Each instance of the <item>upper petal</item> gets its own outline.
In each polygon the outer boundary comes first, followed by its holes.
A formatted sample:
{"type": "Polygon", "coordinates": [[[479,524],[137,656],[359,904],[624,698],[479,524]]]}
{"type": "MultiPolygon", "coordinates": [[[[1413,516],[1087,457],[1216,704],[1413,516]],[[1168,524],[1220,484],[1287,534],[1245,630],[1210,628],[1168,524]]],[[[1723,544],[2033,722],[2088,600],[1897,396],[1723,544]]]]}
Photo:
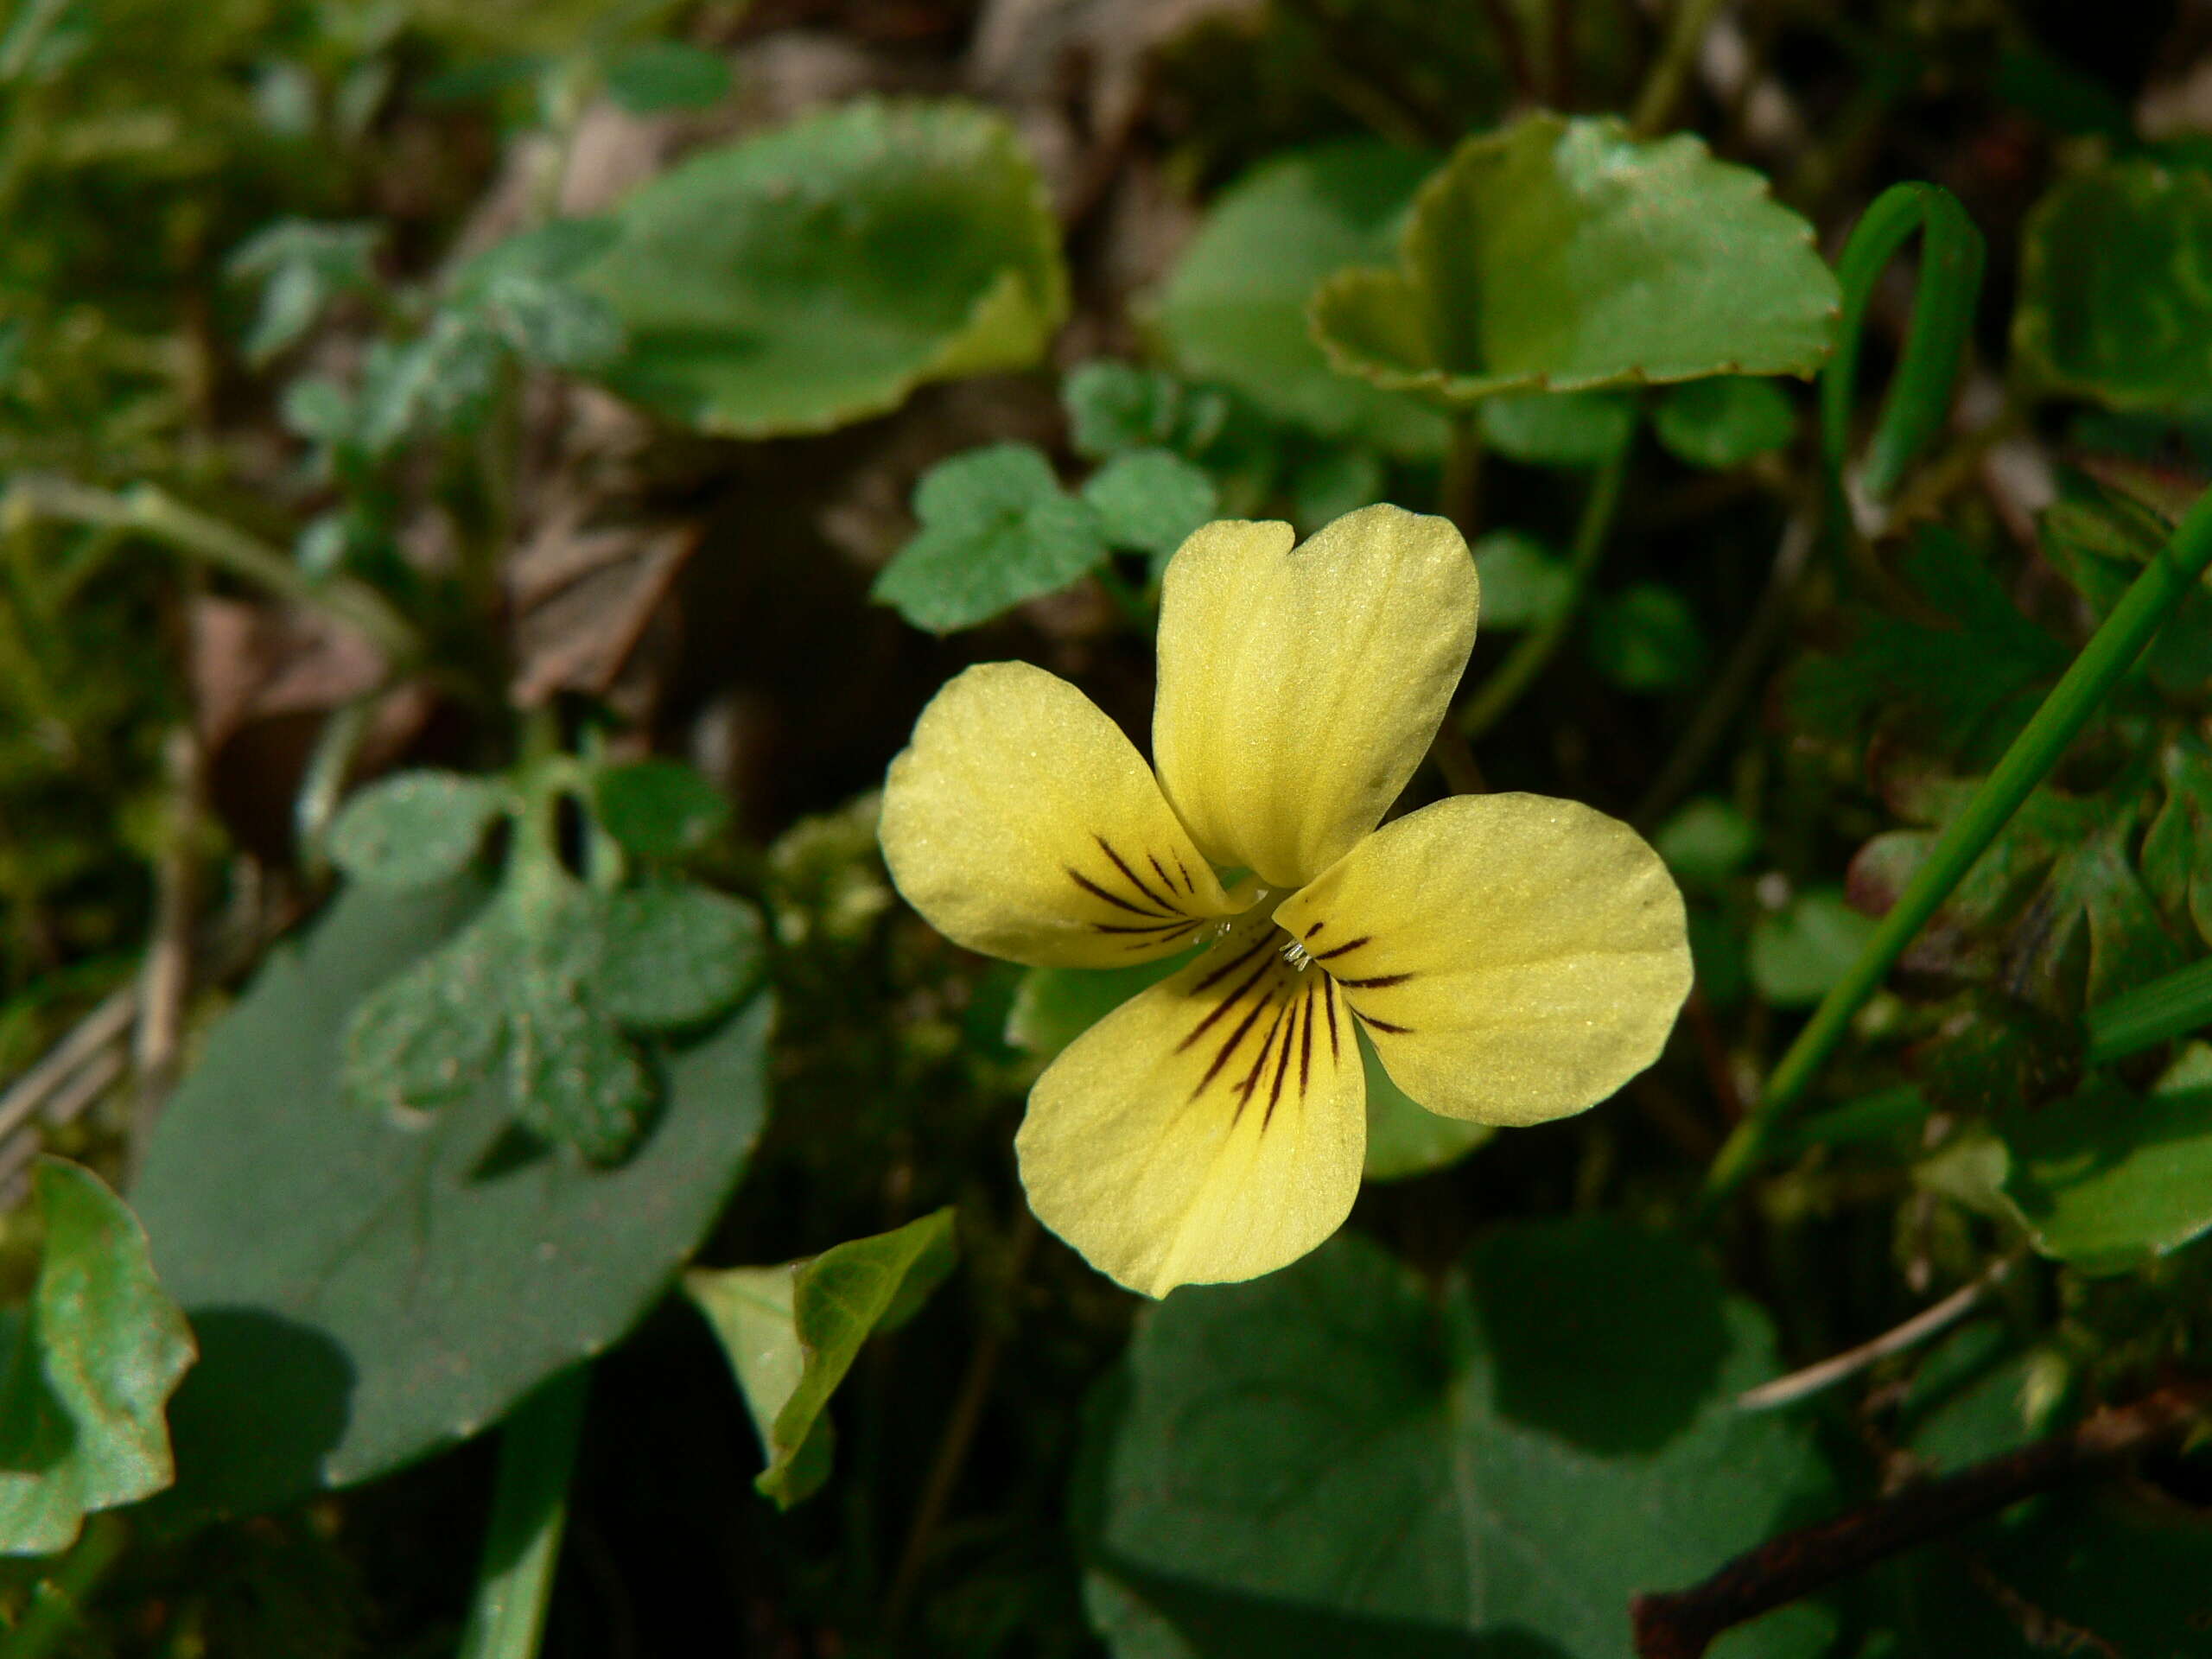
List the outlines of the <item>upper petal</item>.
{"type": "Polygon", "coordinates": [[[1169,809],[1149,769],[1115,723],[1074,686],[1030,664],[977,664],[947,683],[920,715],[910,747],[893,762],[886,787],[879,839],[899,892],[944,935],[969,948],[1034,966],[1120,967],[1187,948],[1205,924],[1233,910],[1211,868],[1169,809]]]}
{"type": "Polygon", "coordinates": [[[1203,527],[1184,543],[1165,573],[1159,634],[1159,694],[1154,724],[1154,759],[1168,798],[1199,845],[1217,864],[1251,868],[1270,887],[1296,887],[1325,869],[1377,823],[1418,766],[1446,711],[1473,644],[1478,599],[1477,570],[1462,537],[1448,520],[1378,504],[1337,519],[1296,548],[1287,524],[1226,520],[1203,527]]]}
{"type": "Polygon", "coordinates": [[[1263,918],[1253,918],[1192,964],[1123,1004],[1068,1047],[1035,1084],[1016,1143],[1023,1183],[1039,1219],[1122,1285],[1156,1297],[1183,1283],[1244,1281],[1287,1264],[1325,1241],[1348,1215],[1359,1185],[1365,1137],[1363,1067],[1341,995],[1325,974],[1294,970],[1277,951],[1280,937],[1263,918]]]}
{"type": "Polygon", "coordinates": [[[1605,1099],[1658,1056],[1693,977],[1682,899],[1658,855],[1629,826],[1578,803],[1526,794],[1452,797],[1382,828],[1275,912],[1275,919],[1334,976],[1393,1079],[1417,1103],[1443,1115],[1502,1125],[1525,1125],[1573,1113],[1605,1099]]]}

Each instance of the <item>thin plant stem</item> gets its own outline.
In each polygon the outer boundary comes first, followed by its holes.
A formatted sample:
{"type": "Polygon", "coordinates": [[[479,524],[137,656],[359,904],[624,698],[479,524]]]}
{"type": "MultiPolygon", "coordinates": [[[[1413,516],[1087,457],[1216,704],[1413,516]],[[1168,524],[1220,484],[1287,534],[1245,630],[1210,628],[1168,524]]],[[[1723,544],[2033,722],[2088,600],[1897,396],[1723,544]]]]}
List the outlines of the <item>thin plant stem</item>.
{"type": "Polygon", "coordinates": [[[1452,416],[1439,497],[1440,510],[1471,542],[1476,535],[1479,512],[1484,447],[1480,428],[1473,410],[1465,410],[1452,416]]]}
{"type": "Polygon", "coordinates": [[[1725,1197],[1744,1179],[1765,1149],[1778,1123],[1806,1094],[1813,1079],[1896,960],[2061,758],[2111,690],[2212,563],[2212,491],[2194,503],[2169,540],[2134,582],[1921,865],[1848,969],[1829,991],[1776,1067],[1753,1109],[1734,1130],[1708,1172],[1704,1197],[1708,1204],[1725,1197]]]}
{"type": "Polygon", "coordinates": [[[1704,36],[1719,9],[1722,0],[1679,0],[1669,32],[1637,98],[1631,120],[1632,130],[1640,137],[1651,137],[1661,131],[1671,119],[1704,36]]]}
{"type": "Polygon", "coordinates": [[[580,1364],[545,1383],[513,1409],[503,1427],[493,1505],[473,1601],[457,1659],[534,1659],[540,1649],[567,1516],[568,1491],[574,1470],[589,1382],[589,1367],[580,1364]]]}
{"type": "Polygon", "coordinates": [[[1477,690],[1454,717],[1459,732],[1471,742],[1483,737],[1531,685],[1565,641],[1579,615],[1618,510],[1630,446],[1624,445],[1599,470],[1586,499],[1571,557],[1569,591],[1557,611],[1517,643],[1497,669],[1477,690]]]}
{"type": "Polygon", "coordinates": [[[140,534],[271,594],[319,610],[356,628],[395,664],[412,664],[423,656],[421,638],[412,625],[367,584],[345,575],[318,582],[307,575],[283,552],[226,523],[188,507],[154,486],[141,484],[118,494],[49,476],[19,476],[0,499],[0,522],[32,517],[140,534]]]}
{"type": "Polygon", "coordinates": [[[110,1511],[90,1517],[80,1537],[37,1586],[21,1619],[0,1643],[0,1659],[42,1659],[64,1643],[82,1625],[82,1609],[124,1554],[130,1536],[128,1524],[110,1511]]]}

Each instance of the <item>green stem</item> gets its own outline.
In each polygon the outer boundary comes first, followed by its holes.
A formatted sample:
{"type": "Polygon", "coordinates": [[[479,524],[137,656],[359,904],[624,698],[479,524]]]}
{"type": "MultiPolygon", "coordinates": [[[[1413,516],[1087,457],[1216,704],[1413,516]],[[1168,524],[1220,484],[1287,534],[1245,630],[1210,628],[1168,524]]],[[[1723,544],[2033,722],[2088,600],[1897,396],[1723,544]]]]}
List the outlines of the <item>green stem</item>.
{"type": "Polygon", "coordinates": [[[318,582],[307,576],[283,552],[226,523],[188,507],[151,485],[138,485],[120,494],[84,486],[65,479],[29,475],[15,478],[0,500],[0,521],[40,518],[141,534],[271,594],[321,610],[355,627],[396,664],[413,664],[423,656],[421,639],[415,627],[375,590],[353,577],[340,576],[318,582]]]}
{"type": "Polygon", "coordinates": [[[497,1485],[474,1599],[457,1659],[533,1659],[539,1651],[567,1515],[567,1493],[575,1464],[589,1382],[588,1367],[581,1364],[548,1382],[513,1409],[502,1428],[497,1485]]]}
{"type": "Polygon", "coordinates": [[[1631,119],[1632,129],[1638,137],[1651,137],[1662,130],[1670,120],[1704,36],[1719,7],[1720,0],[1679,0],[1670,31],[1638,97],[1631,119]]]}
{"type": "Polygon", "coordinates": [[[78,1541],[56,1563],[53,1571],[39,1583],[21,1620],[0,1644],[0,1659],[45,1659],[83,1624],[82,1608],[125,1551],[130,1535],[129,1525],[111,1511],[91,1516],[78,1541]]]}
{"type": "Polygon", "coordinates": [[[1624,444],[1599,471],[1586,501],[1572,551],[1569,592],[1557,611],[1515,645],[1497,670],[1478,689],[1455,716],[1459,730],[1471,742],[1483,737],[1531,685],[1567,637],[1580,611],[1618,509],[1630,446],[1624,444]]]}
{"type": "Polygon", "coordinates": [[[1484,446],[1477,416],[1472,410],[1462,410],[1452,416],[1439,499],[1440,512],[1454,524],[1471,542],[1475,537],[1479,509],[1484,446]]]}
{"type": "Polygon", "coordinates": [[[2025,799],[2061,759],[2073,740],[2212,563],[2212,490],[2191,506],[2167,544],[2148,563],[1954,822],[1946,829],[1843,977],[1832,988],[1775,1068],[1758,1103],[1730,1136],[1708,1173],[1705,1193],[1708,1203],[1729,1193],[1743,1180],[1771,1140],[1777,1125],[1805,1094],[1815,1076],[1897,957],[1961,881],[2025,799]]]}

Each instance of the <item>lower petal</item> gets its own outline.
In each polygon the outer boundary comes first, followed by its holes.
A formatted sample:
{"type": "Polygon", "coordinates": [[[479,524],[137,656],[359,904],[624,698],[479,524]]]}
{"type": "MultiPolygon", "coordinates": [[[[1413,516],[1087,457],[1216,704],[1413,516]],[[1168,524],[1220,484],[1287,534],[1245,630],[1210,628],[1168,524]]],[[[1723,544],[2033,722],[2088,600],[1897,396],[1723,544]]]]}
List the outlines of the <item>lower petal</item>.
{"type": "Polygon", "coordinates": [[[1324,1242],[1344,1220],[1358,1189],[1364,1148],[1364,1085],[1361,1059],[1342,996],[1325,973],[1294,969],[1279,952],[1281,936],[1262,918],[1243,924],[1198,961],[1124,1004],[1065,1050],[1036,1084],[1017,1143],[1022,1179],[1037,1217],[1106,1274],[1155,1298],[1184,1283],[1245,1281],[1288,1264],[1324,1242]]]}
{"type": "Polygon", "coordinates": [[[1380,829],[1277,910],[1274,919],[1332,976],[1394,1081],[1418,1103],[1446,1116],[1500,1125],[1525,1125],[1576,1113],[1607,1097],[1658,1056],[1691,984],[1683,900],[1657,854],[1629,826],[1578,803],[1526,794],[1452,797],[1380,829]]]}

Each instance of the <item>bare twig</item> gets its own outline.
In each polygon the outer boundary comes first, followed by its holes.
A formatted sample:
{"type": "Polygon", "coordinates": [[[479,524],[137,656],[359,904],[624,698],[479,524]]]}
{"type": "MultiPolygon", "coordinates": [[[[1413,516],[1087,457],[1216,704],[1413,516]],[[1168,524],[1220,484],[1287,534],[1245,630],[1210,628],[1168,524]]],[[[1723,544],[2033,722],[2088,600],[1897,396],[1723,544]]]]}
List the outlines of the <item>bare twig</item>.
{"type": "Polygon", "coordinates": [[[2068,1433],[2053,1437],[1847,1511],[1828,1521],[1787,1533],[1733,1560],[1705,1582],[1681,1592],[1640,1594],[1631,1605],[1636,1645],[1640,1659],[1699,1659],[1722,1632],[1920,1544],[1944,1536],[2029,1497],[2074,1480],[2110,1474],[2142,1451],[2177,1440],[2202,1418],[2212,1389],[2199,1383],[2164,1388],[2129,1406],[2100,1411],[2068,1433]]]}
{"type": "Polygon", "coordinates": [[[1737,1407],[1745,1410],[1772,1409],[1802,1400],[1865,1370],[1890,1355],[1900,1352],[1953,1325],[1977,1306],[1983,1297],[2008,1274],[2019,1258],[2012,1255],[1995,1262],[1978,1277],[1936,1303],[1872,1339],[1806,1368],[1747,1390],[1737,1396],[1737,1407]]]}
{"type": "Polygon", "coordinates": [[[201,750],[196,735],[188,725],[172,731],[164,753],[170,785],[169,822],[156,874],[156,896],[153,932],[142,974],[139,1016],[132,1043],[140,1091],[131,1125],[130,1165],[135,1174],[156,1119],[181,1066],[185,1008],[191,988],[193,935],[199,899],[199,840],[205,792],[201,750]]]}
{"type": "Polygon", "coordinates": [[[121,1040],[137,1016],[139,988],[135,982],[111,994],[71,1030],[45,1057],[24,1072],[0,1099],[0,1141],[38,1112],[50,1098],[66,1090],[73,1077],[121,1040]]]}

